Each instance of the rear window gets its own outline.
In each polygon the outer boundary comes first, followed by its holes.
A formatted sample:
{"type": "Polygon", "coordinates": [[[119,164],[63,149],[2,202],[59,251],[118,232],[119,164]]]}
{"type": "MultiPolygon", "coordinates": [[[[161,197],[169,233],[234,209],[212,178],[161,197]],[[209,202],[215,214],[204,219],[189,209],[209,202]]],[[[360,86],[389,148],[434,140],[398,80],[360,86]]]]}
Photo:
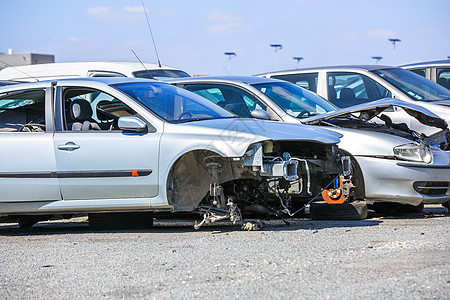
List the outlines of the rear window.
{"type": "Polygon", "coordinates": [[[183,71],[177,70],[166,70],[160,69],[162,70],[146,70],[136,71],[132,73],[134,77],[139,78],[143,78],[160,80],[174,78],[179,78],[190,77],[190,75],[183,71]]]}
{"type": "Polygon", "coordinates": [[[307,89],[314,92],[317,92],[317,86],[318,74],[319,73],[315,72],[314,73],[292,74],[271,76],[271,78],[273,78],[290,82],[298,85],[303,88],[307,89]]]}

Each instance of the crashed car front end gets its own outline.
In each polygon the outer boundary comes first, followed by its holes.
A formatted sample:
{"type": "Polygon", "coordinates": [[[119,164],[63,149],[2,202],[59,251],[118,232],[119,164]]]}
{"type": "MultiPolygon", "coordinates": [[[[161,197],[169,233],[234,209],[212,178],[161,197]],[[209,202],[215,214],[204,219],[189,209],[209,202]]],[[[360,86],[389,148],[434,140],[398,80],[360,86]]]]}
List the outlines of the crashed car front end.
{"type": "MultiPolygon", "coordinates": [[[[248,143],[244,150],[240,153],[228,154],[213,150],[191,151],[181,156],[173,165],[167,178],[167,199],[175,212],[197,211],[204,216],[204,220],[198,226],[204,223],[225,219],[229,219],[235,222],[240,221],[243,217],[253,215],[275,216],[281,218],[292,216],[301,211],[304,205],[319,195],[323,190],[331,187],[343,172],[342,168],[344,157],[340,156],[336,143],[338,139],[334,136],[333,141],[324,142],[318,141],[318,137],[324,133],[316,132],[317,138],[301,138],[302,131],[311,131],[304,126],[272,122],[280,129],[295,129],[298,133],[291,133],[289,138],[273,134],[274,138],[268,138],[248,143]]],[[[211,143],[217,147],[227,143],[219,139],[211,143]]],[[[245,120],[240,122],[258,123],[263,121],[245,120]]],[[[351,172],[348,161],[346,164],[348,177],[351,172]]],[[[235,151],[236,147],[230,147],[235,151]]]]}
{"type": "Polygon", "coordinates": [[[395,202],[416,206],[422,203],[427,204],[441,204],[450,200],[450,166],[449,155],[440,150],[429,149],[432,159],[429,163],[424,161],[420,162],[407,160],[398,157],[398,155],[381,157],[357,156],[356,159],[359,165],[363,169],[369,169],[373,171],[364,174],[365,191],[366,197],[372,201],[395,202]]]}
{"type": "Polygon", "coordinates": [[[359,106],[352,107],[326,114],[321,117],[317,116],[305,119],[304,122],[329,126],[343,135],[340,145],[344,150],[350,150],[359,169],[363,170],[362,174],[354,174],[361,177],[360,182],[366,200],[377,202],[395,202],[417,206],[422,204],[446,203],[450,198],[450,173],[449,130],[445,122],[434,114],[419,106],[394,99],[386,99],[359,106]],[[393,105],[399,106],[422,123],[429,126],[437,127],[442,130],[430,136],[413,131],[404,123],[396,124],[382,112],[393,105]]]}

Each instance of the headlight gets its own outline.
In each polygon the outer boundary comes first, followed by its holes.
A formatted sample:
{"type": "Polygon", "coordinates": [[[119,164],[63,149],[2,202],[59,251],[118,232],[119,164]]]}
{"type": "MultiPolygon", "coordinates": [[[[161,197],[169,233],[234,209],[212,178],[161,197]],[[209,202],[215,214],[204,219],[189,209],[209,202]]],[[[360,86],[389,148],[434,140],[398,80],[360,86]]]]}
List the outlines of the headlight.
{"type": "Polygon", "coordinates": [[[394,147],[393,151],[395,156],[401,159],[420,162],[431,163],[433,156],[431,151],[428,146],[413,144],[415,143],[410,143],[412,144],[407,144],[394,147]]]}

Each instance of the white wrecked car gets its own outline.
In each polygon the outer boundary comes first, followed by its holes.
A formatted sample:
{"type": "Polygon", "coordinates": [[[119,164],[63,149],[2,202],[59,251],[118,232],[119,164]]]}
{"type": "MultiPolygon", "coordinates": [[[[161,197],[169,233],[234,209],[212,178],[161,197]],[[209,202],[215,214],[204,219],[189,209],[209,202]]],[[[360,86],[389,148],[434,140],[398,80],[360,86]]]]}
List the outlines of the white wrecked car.
{"type": "Polygon", "coordinates": [[[340,134],[319,128],[252,119],[236,119],[234,115],[198,95],[168,84],[144,79],[118,78],[93,78],[60,80],[13,85],[0,89],[0,191],[0,216],[18,216],[22,226],[29,226],[54,214],[69,214],[86,211],[95,220],[96,213],[127,212],[195,212],[204,215],[205,222],[228,218],[234,221],[242,220],[242,214],[260,213],[279,215],[299,207],[326,188],[342,173],[342,157],[338,156],[337,145],[340,134]]]}
{"type": "Polygon", "coordinates": [[[171,83],[203,96],[233,113],[242,117],[252,116],[291,123],[301,123],[320,126],[343,134],[339,148],[352,157],[354,171],[352,177],[354,188],[354,196],[358,199],[364,199],[371,202],[394,202],[412,206],[420,210],[424,203],[447,203],[450,198],[449,186],[450,182],[450,167],[449,152],[444,151],[449,145],[449,133],[446,122],[433,113],[418,105],[394,99],[381,100],[339,110],[327,101],[313,93],[294,84],[274,79],[254,77],[226,76],[222,77],[205,77],[170,80],[171,83]],[[406,124],[395,124],[383,112],[394,107],[401,108],[418,121],[432,128],[438,133],[428,136],[410,130],[406,124]]]}

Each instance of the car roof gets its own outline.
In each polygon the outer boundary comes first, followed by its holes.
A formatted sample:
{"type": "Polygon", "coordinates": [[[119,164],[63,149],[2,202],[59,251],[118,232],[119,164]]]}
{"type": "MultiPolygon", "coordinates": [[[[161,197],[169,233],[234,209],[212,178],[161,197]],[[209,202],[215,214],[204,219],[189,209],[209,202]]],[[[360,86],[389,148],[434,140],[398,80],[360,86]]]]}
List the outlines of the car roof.
{"type": "Polygon", "coordinates": [[[152,63],[145,63],[130,61],[87,61],[85,62],[67,62],[57,63],[37,64],[21,66],[13,67],[18,68],[25,70],[31,70],[44,68],[59,69],[71,68],[90,69],[112,69],[120,71],[121,70],[140,70],[144,69],[143,64],[148,69],[159,69],[163,68],[168,69],[178,70],[179,69],[163,65],[159,66],[158,64],[152,63]]]}
{"type": "Polygon", "coordinates": [[[254,75],[256,76],[260,76],[270,74],[296,73],[298,71],[314,71],[330,69],[330,70],[337,69],[359,70],[370,71],[381,69],[393,68],[397,68],[393,66],[381,65],[337,65],[335,66],[324,66],[316,67],[300,68],[285,70],[269,72],[254,75]]]}
{"type": "Polygon", "coordinates": [[[179,82],[187,82],[210,81],[236,81],[244,83],[251,85],[256,84],[268,83],[273,82],[281,82],[281,80],[274,79],[270,78],[257,77],[253,76],[202,76],[198,77],[188,77],[176,79],[172,79],[164,80],[164,82],[172,83],[179,82]]]}
{"type": "Polygon", "coordinates": [[[42,77],[61,78],[69,76],[87,76],[87,72],[108,72],[121,74],[125,76],[131,76],[132,73],[136,71],[155,70],[164,70],[185,71],[179,69],[163,65],[159,66],[159,64],[124,61],[93,61],[91,62],[75,62],[53,63],[28,65],[13,67],[8,67],[0,70],[0,78],[7,79],[19,79],[23,80],[27,78],[42,77]]]}
{"type": "Polygon", "coordinates": [[[418,67],[437,66],[446,66],[450,65],[450,60],[438,60],[434,61],[431,61],[414,63],[402,65],[399,67],[405,68],[414,67],[418,67]]]}
{"type": "Polygon", "coordinates": [[[85,83],[98,83],[108,85],[129,83],[133,83],[142,82],[158,84],[164,84],[164,82],[154,80],[150,79],[140,78],[118,77],[90,77],[88,78],[74,78],[64,79],[50,80],[35,82],[20,83],[12,85],[0,86],[0,93],[13,91],[15,90],[32,89],[36,87],[41,87],[43,83],[53,82],[60,83],[65,83],[63,82],[72,83],[76,83],[81,86],[85,83]]]}

